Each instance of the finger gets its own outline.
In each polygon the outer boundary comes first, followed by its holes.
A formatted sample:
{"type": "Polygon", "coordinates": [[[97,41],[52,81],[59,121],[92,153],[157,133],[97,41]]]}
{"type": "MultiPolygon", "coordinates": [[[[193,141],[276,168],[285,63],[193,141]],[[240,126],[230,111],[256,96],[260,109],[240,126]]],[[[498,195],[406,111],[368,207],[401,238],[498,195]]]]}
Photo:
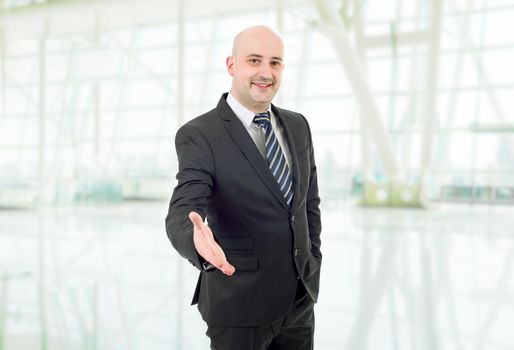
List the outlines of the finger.
{"type": "Polygon", "coordinates": [[[235,268],[227,261],[222,251],[220,255],[218,249],[214,249],[211,245],[204,243],[199,243],[197,249],[203,258],[225,274],[231,276],[235,272],[235,268]]]}
{"type": "Polygon", "coordinates": [[[204,224],[202,217],[197,213],[193,211],[189,213],[189,218],[193,224],[194,225],[198,228],[200,229],[204,224]]]}
{"type": "Polygon", "coordinates": [[[229,263],[229,262],[225,260],[222,264],[219,269],[226,275],[231,276],[235,271],[235,267],[229,263]]]}
{"type": "Polygon", "coordinates": [[[214,267],[220,268],[226,259],[225,255],[223,251],[219,245],[213,239],[211,240],[205,237],[205,236],[200,230],[195,227],[193,239],[195,247],[198,253],[207,261],[211,263],[214,267]]]}
{"type": "Polygon", "coordinates": [[[218,257],[218,254],[215,253],[216,249],[213,248],[213,244],[210,240],[206,239],[199,229],[195,228],[194,232],[193,241],[196,249],[199,254],[206,260],[215,266],[220,265],[223,260],[218,257]]]}
{"type": "Polygon", "coordinates": [[[196,249],[199,254],[207,260],[212,263],[212,261],[211,261],[214,257],[214,255],[210,246],[206,240],[205,240],[201,234],[197,233],[195,233],[193,241],[196,249]]]}
{"type": "Polygon", "coordinates": [[[213,250],[213,255],[215,256],[216,260],[220,262],[220,264],[215,266],[219,269],[225,274],[230,276],[231,275],[235,272],[235,269],[227,260],[223,250],[217,243],[214,243],[216,244],[211,246],[213,250]]]}
{"type": "Polygon", "coordinates": [[[196,247],[202,257],[209,262],[214,266],[225,274],[231,276],[235,272],[235,268],[228,262],[224,253],[221,247],[215,242],[208,242],[202,238],[199,241],[196,247]]]}
{"type": "Polygon", "coordinates": [[[202,257],[225,274],[230,276],[235,272],[235,268],[226,260],[226,257],[222,249],[214,239],[212,232],[204,222],[201,216],[193,211],[189,213],[189,218],[195,227],[194,240],[195,247],[202,257]]]}
{"type": "Polygon", "coordinates": [[[215,242],[212,232],[209,228],[203,221],[202,217],[197,213],[193,211],[194,212],[190,212],[189,217],[195,228],[199,230],[202,236],[207,240],[213,242],[215,242]]]}

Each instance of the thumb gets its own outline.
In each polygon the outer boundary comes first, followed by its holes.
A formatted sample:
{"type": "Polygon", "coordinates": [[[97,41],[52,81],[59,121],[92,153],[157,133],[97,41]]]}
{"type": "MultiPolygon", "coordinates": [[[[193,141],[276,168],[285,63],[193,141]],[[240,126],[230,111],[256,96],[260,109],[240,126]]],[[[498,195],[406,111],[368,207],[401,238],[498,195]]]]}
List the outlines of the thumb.
{"type": "Polygon", "coordinates": [[[204,223],[202,217],[197,213],[193,211],[189,213],[189,218],[193,224],[194,225],[198,228],[201,228],[204,223]]]}

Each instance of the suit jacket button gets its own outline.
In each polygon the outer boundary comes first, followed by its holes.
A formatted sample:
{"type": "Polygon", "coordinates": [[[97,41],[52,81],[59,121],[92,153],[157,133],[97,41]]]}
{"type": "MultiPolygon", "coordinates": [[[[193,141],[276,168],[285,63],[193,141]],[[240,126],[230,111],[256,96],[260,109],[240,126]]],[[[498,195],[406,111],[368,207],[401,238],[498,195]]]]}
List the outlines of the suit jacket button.
{"type": "Polygon", "coordinates": [[[292,221],[290,222],[294,222],[295,220],[295,219],[294,215],[292,215],[290,220],[292,221]]]}
{"type": "Polygon", "coordinates": [[[298,256],[298,249],[295,249],[294,251],[294,255],[295,257],[298,256]]]}

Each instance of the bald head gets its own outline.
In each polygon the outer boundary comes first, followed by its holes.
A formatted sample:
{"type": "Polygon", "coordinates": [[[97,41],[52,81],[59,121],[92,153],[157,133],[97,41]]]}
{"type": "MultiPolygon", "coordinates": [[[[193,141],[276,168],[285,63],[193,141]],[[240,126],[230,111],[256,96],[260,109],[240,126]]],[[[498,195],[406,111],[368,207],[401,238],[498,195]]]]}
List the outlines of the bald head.
{"type": "Polygon", "coordinates": [[[268,27],[260,25],[256,25],[247,28],[237,34],[234,39],[232,49],[232,56],[237,56],[239,49],[242,44],[250,42],[254,42],[258,40],[274,41],[274,43],[279,45],[283,52],[283,44],[282,40],[278,34],[268,27]]]}
{"type": "Polygon", "coordinates": [[[268,110],[271,102],[279,88],[281,79],[282,72],[284,68],[283,57],[284,46],[281,38],[273,31],[269,28],[264,26],[252,26],[239,33],[235,38],[233,44],[232,55],[227,57],[226,64],[229,73],[232,77],[231,93],[240,103],[250,110],[256,113],[260,113],[268,110]]]}

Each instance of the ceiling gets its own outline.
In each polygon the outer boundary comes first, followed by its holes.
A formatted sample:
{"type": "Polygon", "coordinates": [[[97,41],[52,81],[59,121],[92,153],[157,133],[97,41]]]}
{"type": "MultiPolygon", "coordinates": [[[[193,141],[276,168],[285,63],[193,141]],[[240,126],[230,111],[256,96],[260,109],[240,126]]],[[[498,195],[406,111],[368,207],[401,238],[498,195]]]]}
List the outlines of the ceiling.
{"type": "Polygon", "coordinates": [[[210,0],[72,0],[48,0],[46,3],[11,9],[0,10],[0,30],[4,30],[5,39],[25,37],[37,37],[46,32],[49,36],[76,31],[94,30],[96,26],[106,29],[115,27],[134,26],[163,21],[177,20],[182,9],[186,20],[204,17],[224,16],[237,13],[247,13],[267,9],[294,8],[301,4],[309,3],[309,0],[262,0],[258,1],[210,0]]]}

